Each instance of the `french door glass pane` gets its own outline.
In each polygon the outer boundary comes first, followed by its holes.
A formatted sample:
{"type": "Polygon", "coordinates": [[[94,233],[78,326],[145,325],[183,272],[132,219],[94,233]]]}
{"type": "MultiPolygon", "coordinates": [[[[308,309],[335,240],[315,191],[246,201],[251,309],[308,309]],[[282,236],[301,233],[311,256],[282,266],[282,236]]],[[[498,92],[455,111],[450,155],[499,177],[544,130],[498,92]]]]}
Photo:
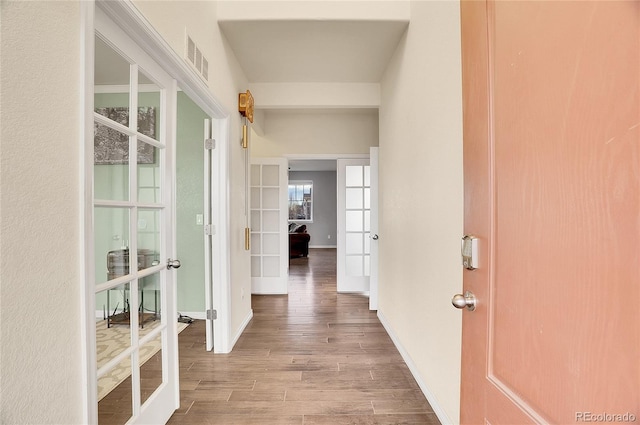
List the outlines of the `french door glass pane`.
{"type": "Polygon", "coordinates": [[[99,123],[94,123],[94,195],[96,199],[125,201],[129,199],[129,137],[125,134],[99,123]]]}
{"type": "Polygon", "coordinates": [[[131,334],[129,322],[131,309],[130,304],[130,283],[125,283],[116,287],[96,293],[96,307],[101,310],[102,318],[96,320],[96,359],[98,375],[98,399],[99,423],[124,423],[132,416],[132,388],[130,379],[131,371],[131,359],[129,355],[112,366],[108,365],[131,347],[131,334]]]}
{"type": "Polygon", "coordinates": [[[261,230],[261,226],[260,211],[251,211],[251,230],[256,232],[260,232],[261,230]]]}
{"type": "Polygon", "coordinates": [[[95,260],[96,283],[101,283],[124,275],[129,274],[129,266],[128,249],[130,238],[130,212],[128,208],[94,207],[94,218],[95,260]]]}
{"type": "Polygon", "coordinates": [[[263,254],[272,255],[276,255],[280,253],[279,250],[280,246],[279,244],[280,238],[280,234],[263,234],[263,254]]]}
{"type": "Polygon", "coordinates": [[[161,210],[140,208],[138,212],[137,235],[138,233],[138,270],[142,270],[159,264],[160,256],[160,252],[161,236],[160,232],[161,226],[161,210]]]}
{"type": "MultiPolygon", "coordinates": [[[[261,257],[259,256],[252,256],[251,259],[251,277],[261,277],[262,275],[261,262],[261,257]]],[[[253,236],[252,234],[252,247],[253,245],[253,236]]]]}
{"type": "Polygon", "coordinates": [[[263,277],[280,277],[280,260],[279,256],[270,257],[268,256],[263,256],[263,277]]]}
{"type": "Polygon", "coordinates": [[[260,173],[261,167],[258,165],[251,165],[250,171],[251,173],[250,177],[252,186],[260,186],[261,184],[261,178],[260,173]]]}
{"type": "MultiPolygon", "coordinates": [[[[280,213],[279,211],[263,211],[263,232],[278,232],[280,229],[279,221],[280,213]]],[[[258,227],[257,231],[261,227],[258,227]]]]}
{"type": "Polygon", "coordinates": [[[160,150],[152,145],[139,141],[138,144],[138,162],[137,166],[138,178],[138,201],[142,203],[158,203],[162,202],[160,158],[160,150]]]}
{"type": "Polygon", "coordinates": [[[363,186],[363,166],[346,166],[346,187],[353,186],[363,186]]]}
{"type": "Polygon", "coordinates": [[[371,256],[368,255],[364,256],[364,276],[370,276],[370,257],[371,256]]]}
{"type": "Polygon", "coordinates": [[[141,402],[144,403],[163,382],[162,371],[163,373],[162,358],[162,332],[145,344],[141,345],[139,353],[139,358],[141,383],[141,402]]]}
{"type": "Polygon", "coordinates": [[[98,424],[125,424],[131,417],[133,413],[132,408],[133,404],[131,378],[131,358],[129,355],[111,370],[104,375],[98,378],[98,424]]]}
{"type": "Polygon", "coordinates": [[[346,188],[346,209],[359,209],[363,208],[363,188],[346,188]]]}
{"type": "Polygon", "coordinates": [[[279,189],[275,188],[262,188],[262,208],[267,209],[272,209],[277,210],[279,207],[279,189]]]}
{"type": "Polygon", "coordinates": [[[140,325],[141,329],[138,336],[141,338],[148,334],[150,330],[154,329],[160,324],[161,312],[160,308],[162,304],[162,287],[160,283],[160,277],[158,273],[143,277],[139,279],[138,308],[140,325]]]}
{"type": "Polygon", "coordinates": [[[346,211],[346,232],[362,231],[363,229],[362,211],[346,211]]]}
{"type": "Polygon", "coordinates": [[[363,276],[363,257],[358,255],[354,256],[350,255],[346,255],[346,272],[347,276],[351,276],[356,277],[363,276]]]}
{"type": "Polygon", "coordinates": [[[160,140],[159,129],[159,118],[161,115],[161,88],[154,82],[143,72],[139,70],[138,77],[138,105],[137,128],[138,132],[156,140],[160,140]]]}
{"type": "Polygon", "coordinates": [[[279,166],[275,165],[264,165],[262,168],[262,186],[279,186],[279,166]]]}
{"type": "Polygon", "coordinates": [[[127,320],[125,320],[130,311],[129,307],[130,295],[129,290],[130,284],[126,283],[116,287],[96,293],[96,307],[98,310],[96,317],[100,312],[102,317],[96,320],[96,342],[97,364],[98,370],[107,364],[131,345],[131,335],[127,320]]]}
{"type": "Polygon", "coordinates": [[[127,127],[129,126],[130,70],[130,63],[122,56],[112,48],[97,35],[95,38],[95,55],[96,61],[95,66],[94,85],[95,96],[94,100],[96,111],[99,114],[107,117],[127,127]],[[108,67],[102,66],[109,63],[108,67]]]}
{"type": "Polygon", "coordinates": [[[260,194],[261,192],[260,188],[251,187],[251,207],[256,209],[260,209],[261,207],[261,198],[260,194]]]}
{"type": "Polygon", "coordinates": [[[362,233],[348,233],[346,236],[346,255],[353,254],[363,254],[363,238],[362,233]]]}

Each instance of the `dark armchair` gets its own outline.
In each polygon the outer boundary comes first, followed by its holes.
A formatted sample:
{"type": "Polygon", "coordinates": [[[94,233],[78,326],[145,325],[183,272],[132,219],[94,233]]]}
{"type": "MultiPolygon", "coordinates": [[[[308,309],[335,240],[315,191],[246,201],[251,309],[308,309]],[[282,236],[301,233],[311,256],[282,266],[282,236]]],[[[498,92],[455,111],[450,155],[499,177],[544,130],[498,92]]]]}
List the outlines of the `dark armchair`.
{"type": "Polygon", "coordinates": [[[310,236],[306,230],[306,225],[299,225],[291,222],[289,229],[289,258],[302,257],[307,257],[308,255],[310,236]]]}

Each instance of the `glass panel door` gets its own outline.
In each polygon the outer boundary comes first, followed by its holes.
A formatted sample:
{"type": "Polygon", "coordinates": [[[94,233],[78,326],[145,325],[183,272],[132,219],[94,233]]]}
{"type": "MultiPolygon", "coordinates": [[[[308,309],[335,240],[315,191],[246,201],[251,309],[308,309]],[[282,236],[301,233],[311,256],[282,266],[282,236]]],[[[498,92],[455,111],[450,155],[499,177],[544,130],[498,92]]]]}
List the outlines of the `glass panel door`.
{"type": "Polygon", "coordinates": [[[286,294],[288,279],[288,207],[287,188],[288,182],[286,173],[287,167],[287,160],[282,158],[254,158],[250,168],[251,199],[251,243],[251,257],[252,293],[269,294],[286,294]]]}
{"type": "Polygon", "coordinates": [[[369,160],[338,160],[338,241],[337,254],[338,258],[337,267],[338,274],[337,287],[339,292],[369,292],[369,286],[371,247],[371,180],[369,160]]]}
{"type": "Polygon", "coordinates": [[[93,210],[94,282],[96,317],[96,365],[97,419],[99,424],[158,423],[166,421],[177,407],[177,344],[173,272],[167,269],[167,260],[173,253],[173,220],[171,214],[173,169],[170,160],[174,143],[172,131],[175,119],[175,82],[165,73],[112,22],[96,8],[94,146],[94,206],[93,210]]]}

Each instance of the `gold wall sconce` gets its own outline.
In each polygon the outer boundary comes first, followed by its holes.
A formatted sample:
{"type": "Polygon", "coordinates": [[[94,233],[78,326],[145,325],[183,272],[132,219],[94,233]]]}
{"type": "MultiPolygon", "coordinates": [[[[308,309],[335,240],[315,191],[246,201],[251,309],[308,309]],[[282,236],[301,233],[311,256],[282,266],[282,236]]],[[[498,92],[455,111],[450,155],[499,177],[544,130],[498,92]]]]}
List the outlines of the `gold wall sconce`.
{"type": "Polygon", "coordinates": [[[244,93],[239,93],[239,111],[241,115],[247,118],[252,124],[254,120],[254,99],[250,91],[248,90],[244,93]]]}
{"type": "Polygon", "coordinates": [[[245,118],[242,128],[242,133],[241,144],[245,154],[245,214],[246,224],[244,236],[245,250],[250,251],[249,203],[249,151],[248,128],[247,121],[253,124],[254,118],[254,99],[250,91],[248,90],[244,93],[239,93],[238,109],[240,114],[245,118]]]}

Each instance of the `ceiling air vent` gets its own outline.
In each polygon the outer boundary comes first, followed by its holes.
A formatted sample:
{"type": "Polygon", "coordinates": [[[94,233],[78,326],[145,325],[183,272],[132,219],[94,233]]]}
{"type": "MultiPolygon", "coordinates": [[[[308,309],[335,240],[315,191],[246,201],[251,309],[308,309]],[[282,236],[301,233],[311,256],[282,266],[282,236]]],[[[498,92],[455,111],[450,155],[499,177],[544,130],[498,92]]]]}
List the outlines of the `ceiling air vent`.
{"type": "Polygon", "coordinates": [[[186,33],[186,57],[187,61],[191,64],[201,77],[206,81],[208,81],[209,63],[207,59],[203,56],[201,51],[196,44],[192,38],[186,33]]]}

